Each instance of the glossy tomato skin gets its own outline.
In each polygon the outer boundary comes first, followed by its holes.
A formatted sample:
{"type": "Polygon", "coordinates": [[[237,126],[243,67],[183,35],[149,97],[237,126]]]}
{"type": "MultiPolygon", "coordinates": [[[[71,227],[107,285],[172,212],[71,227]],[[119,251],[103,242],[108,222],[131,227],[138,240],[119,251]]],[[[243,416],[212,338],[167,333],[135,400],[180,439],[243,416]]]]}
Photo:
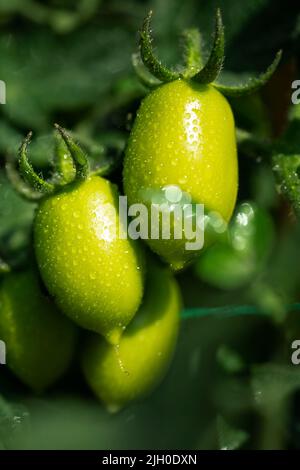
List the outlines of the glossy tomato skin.
{"type": "MultiPolygon", "coordinates": [[[[197,85],[184,80],[177,80],[158,87],[143,100],[138,112],[129,140],[124,163],[124,188],[129,204],[144,203],[149,206],[149,200],[145,195],[171,185],[176,186],[190,195],[192,202],[196,204],[204,204],[205,210],[217,212],[225,221],[229,221],[235,205],[238,185],[238,170],[234,118],[229,104],[223,95],[210,85],[197,85]]],[[[186,241],[180,242],[173,239],[166,241],[160,239],[148,241],[151,248],[166,259],[175,268],[180,268],[192,254],[187,252],[183,246],[186,241]]]]}
{"type": "Polygon", "coordinates": [[[118,349],[110,345],[97,335],[90,335],[87,339],[82,355],[82,366],[86,380],[98,398],[107,406],[110,411],[117,411],[131,401],[136,400],[150,393],[163,378],[168,368],[174,352],[179,328],[179,315],[181,307],[181,298],[177,283],[168,269],[152,265],[149,270],[145,294],[141,307],[122,337],[118,349]]]}
{"type": "Polygon", "coordinates": [[[34,227],[35,250],[40,271],[45,284],[62,311],[82,327],[104,335],[109,342],[117,343],[123,331],[138,309],[143,293],[143,258],[136,242],[118,237],[119,216],[118,211],[118,193],[116,187],[105,179],[98,176],[92,176],[83,182],[71,184],[59,193],[43,201],[37,210],[34,227]]]}
{"type": "Polygon", "coordinates": [[[17,377],[36,392],[41,392],[55,382],[65,371],[69,365],[74,353],[77,334],[77,330],[74,324],[60,312],[51,300],[42,293],[38,277],[33,269],[20,272],[7,274],[0,283],[0,337],[6,346],[6,357],[7,365],[17,377]]]}

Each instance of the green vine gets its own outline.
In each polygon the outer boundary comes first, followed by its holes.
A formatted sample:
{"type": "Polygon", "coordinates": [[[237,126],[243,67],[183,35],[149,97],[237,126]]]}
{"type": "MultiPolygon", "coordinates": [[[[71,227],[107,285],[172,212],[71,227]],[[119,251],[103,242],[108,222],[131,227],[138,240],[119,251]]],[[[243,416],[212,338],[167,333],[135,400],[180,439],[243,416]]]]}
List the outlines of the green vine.
{"type": "MultiPolygon", "coordinates": [[[[257,315],[264,316],[270,318],[271,314],[254,305],[232,305],[230,306],[192,308],[186,309],[182,311],[181,316],[184,319],[193,319],[198,318],[209,317],[213,316],[217,318],[228,318],[239,316],[250,316],[257,315]]],[[[286,311],[289,312],[300,311],[300,303],[294,303],[286,306],[286,311]]]]}

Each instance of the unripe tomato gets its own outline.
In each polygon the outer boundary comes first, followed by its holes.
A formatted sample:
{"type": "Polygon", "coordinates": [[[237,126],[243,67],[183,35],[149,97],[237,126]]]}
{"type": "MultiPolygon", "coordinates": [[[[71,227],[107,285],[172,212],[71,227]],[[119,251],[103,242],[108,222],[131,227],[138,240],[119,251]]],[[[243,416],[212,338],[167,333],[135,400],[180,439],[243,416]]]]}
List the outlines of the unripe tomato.
{"type": "Polygon", "coordinates": [[[46,286],[63,312],[82,327],[103,334],[111,343],[118,343],[123,330],[133,317],[137,310],[141,301],[143,290],[143,274],[141,254],[135,242],[120,238],[118,234],[119,217],[118,212],[118,193],[114,185],[100,176],[92,176],[81,182],[77,182],[65,187],[59,192],[46,198],[39,206],[35,217],[34,232],[35,250],[40,271],[46,286]]]}
{"type": "Polygon", "coordinates": [[[268,259],[273,246],[274,236],[274,228],[272,219],[266,211],[253,202],[250,201],[241,203],[236,209],[235,213],[228,227],[227,233],[220,241],[206,250],[199,258],[195,265],[196,274],[203,280],[217,287],[225,289],[235,289],[243,286],[250,282],[264,267],[268,259]]]}
{"type": "Polygon", "coordinates": [[[0,285],[0,339],[6,343],[6,357],[7,365],[18,378],[35,391],[40,392],[56,381],[65,371],[71,361],[74,350],[76,336],[76,328],[69,319],[59,312],[53,302],[43,295],[40,289],[38,277],[33,270],[6,274],[0,285]]]}
{"type": "MultiPolygon", "coordinates": [[[[189,194],[193,204],[204,204],[206,212],[213,211],[218,213],[225,221],[229,221],[236,201],[238,182],[238,172],[236,143],[234,121],[231,109],[225,97],[213,87],[209,85],[199,85],[180,79],[163,85],[153,91],[143,100],[137,115],[129,140],[124,163],[124,188],[129,204],[143,203],[150,209],[151,202],[147,196],[151,191],[155,192],[171,185],[177,186],[185,193],[189,194]]],[[[179,240],[162,240],[148,239],[150,247],[169,262],[175,269],[183,266],[196,252],[185,250],[186,239],[179,240]]]]}
{"type": "Polygon", "coordinates": [[[181,306],[181,299],[179,290],[175,280],[166,268],[156,267],[150,267],[149,272],[148,282],[143,303],[131,324],[127,328],[120,341],[119,348],[110,345],[97,335],[91,335],[87,340],[82,356],[82,366],[87,381],[96,395],[102,400],[109,410],[116,411],[131,401],[139,398],[147,394],[161,381],[165,374],[172,358],[177,338],[179,323],[179,314],[181,306]]]}

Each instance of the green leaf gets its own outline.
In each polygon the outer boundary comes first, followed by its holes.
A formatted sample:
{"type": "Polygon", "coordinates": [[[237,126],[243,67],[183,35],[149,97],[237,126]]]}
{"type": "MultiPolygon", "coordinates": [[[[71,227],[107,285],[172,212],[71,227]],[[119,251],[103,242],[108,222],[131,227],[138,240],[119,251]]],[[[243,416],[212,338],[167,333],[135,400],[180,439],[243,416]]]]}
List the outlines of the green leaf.
{"type": "Polygon", "coordinates": [[[234,427],[225,420],[222,416],[217,416],[217,427],[219,446],[219,450],[236,450],[241,448],[249,438],[249,434],[245,431],[234,427]]]}
{"type": "Polygon", "coordinates": [[[12,448],[12,443],[19,435],[27,430],[29,422],[29,415],[27,409],[22,405],[10,403],[1,396],[0,397],[0,448],[4,449],[8,449],[12,448]]]}
{"type": "Polygon", "coordinates": [[[16,261],[23,258],[29,244],[31,233],[31,229],[35,208],[35,204],[27,202],[16,194],[11,185],[5,177],[2,171],[0,174],[0,251],[8,262],[14,264],[16,261]]]}
{"type": "Polygon", "coordinates": [[[251,382],[255,400],[257,407],[262,409],[275,410],[279,403],[285,400],[293,393],[300,389],[300,379],[299,370],[294,365],[283,365],[271,363],[255,366],[252,369],[252,377],[251,382]]]}
{"type": "Polygon", "coordinates": [[[251,383],[256,407],[262,419],[259,445],[261,449],[286,449],[287,438],[289,426],[289,411],[293,393],[300,389],[300,377],[297,367],[290,365],[284,365],[273,363],[268,363],[252,367],[251,383]]]}
{"type": "Polygon", "coordinates": [[[281,154],[273,156],[273,170],[277,179],[278,184],[280,190],[287,198],[291,203],[297,215],[300,216],[300,181],[299,177],[300,159],[300,155],[290,155],[281,154]]]}
{"type": "Polygon", "coordinates": [[[225,371],[229,373],[237,373],[243,370],[245,366],[244,362],[240,354],[233,349],[228,346],[224,344],[219,347],[217,351],[216,356],[218,362],[225,371]]]}
{"type": "Polygon", "coordinates": [[[96,13],[98,7],[101,0],[78,0],[75,11],[48,5],[42,4],[35,0],[11,0],[8,2],[5,0],[0,0],[0,13],[10,15],[19,14],[32,21],[41,24],[43,23],[48,24],[60,33],[66,33],[71,31],[96,13]]]}
{"type": "Polygon", "coordinates": [[[10,271],[10,268],[8,264],[6,263],[1,259],[0,260],[0,275],[7,273],[10,271]]]}
{"type": "Polygon", "coordinates": [[[45,29],[33,28],[26,32],[21,29],[14,33],[7,42],[7,32],[0,33],[0,57],[1,79],[7,83],[7,104],[1,107],[3,117],[13,125],[20,126],[25,129],[30,129],[49,132],[54,113],[75,113],[90,107],[104,107],[116,99],[109,94],[115,84],[122,77],[130,75],[130,55],[132,50],[131,37],[128,31],[119,25],[111,27],[102,25],[91,25],[83,27],[75,33],[60,37],[45,29]]]}
{"type": "MultiPolygon", "coordinates": [[[[0,120],[0,133],[1,137],[0,142],[0,153],[11,156],[16,155],[22,139],[22,134],[18,131],[1,117],[0,120]]],[[[1,161],[1,156],[0,159],[1,161]]]]}
{"type": "MultiPolygon", "coordinates": [[[[237,126],[250,133],[249,138],[262,145],[256,147],[257,152],[254,156],[258,157],[261,156],[262,149],[264,152],[262,156],[265,157],[267,152],[270,153],[269,149],[272,137],[272,124],[270,121],[270,112],[266,104],[263,100],[261,95],[256,93],[248,96],[237,98],[232,98],[230,101],[236,121],[239,125],[237,126]]],[[[241,80],[236,75],[235,82],[241,80]]],[[[223,72],[222,76],[224,76],[223,72]]]]}

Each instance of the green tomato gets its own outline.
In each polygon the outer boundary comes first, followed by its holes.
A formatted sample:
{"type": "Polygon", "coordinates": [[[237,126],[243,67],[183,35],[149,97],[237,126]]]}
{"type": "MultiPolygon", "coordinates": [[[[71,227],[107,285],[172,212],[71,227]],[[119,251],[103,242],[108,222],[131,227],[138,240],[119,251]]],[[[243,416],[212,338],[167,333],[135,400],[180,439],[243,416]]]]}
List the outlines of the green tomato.
{"type": "Polygon", "coordinates": [[[93,176],[82,182],[69,185],[56,194],[45,199],[37,209],[34,226],[34,238],[37,261],[45,285],[63,312],[82,327],[104,335],[108,341],[117,344],[123,331],[135,314],[141,301],[143,292],[143,259],[136,242],[118,236],[119,219],[118,208],[118,193],[116,187],[100,176],[93,176]]]}
{"type": "Polygon", "coordinates": [[[94,392],[104,403],[110,411],[117,411],[129,402],[137,399],[147,394],[157,386],[164,376],[170,363],[175,347],[178,333],[179,321],[179,314],[181,307],[181,299],[178,287],[170,272],[165,268],[151,266],[149,272],[148,282],[144,300],[136,316],[123,335],[118,348],[110,345],[97,335],[91,335],[87,340],[82,356],[82,367],[87,381],[94,392]]]}
{"type": "Polygon", "coordinates": [[[75,347],[76,329],[73,323],[58,311],[56,307],[41,291],[38,277],[32,269],[27,271],[6,274],[0,285],[0,339],[5,342],[7,365],[18,378],[36,392],[40,392],[52,384],[65,372],[71,361],[75,347]]]}
{"type": "Polygon", "coordinates": [[[252,256],[258,264],[263,261],[269,254],[273,244],[274,236],[274,228],[272,218],[266,210],[260,207],[255,202],[247,201],[240,204],[237,208],[234,216],[229,226],[229,237],[232,247],[239,253],[244,254],[247,256],[252,256]]]}
{"type": "MultiPolygon", "coordinates": [[[[184,194],[188,194],[193,204],[204,204],[206,213],[212,211],[228,222],[232,214],[236,200],[238,183],[238,174],[237,155],[234,120],[230,106],[224,96],[211,86],[194,84],[184,80],[177,80],[160,86],[150,93],[143,101],[138,112],[129,140],[124,163],[124,188],[129,204],[142,203],[151,208],[151,192],[162,191],[170,186],[176,186],[184,194]]],[[[160,255],[176,269],[180,269],[191,258],[198,253],[185,247],[186,239],[178,240],[173,237],[169,240],[164,240],[160,236],[159,239],[148,239],[150,248],[160,255]]]]}
{"type": "Polygon", "coordinates": [[[211,284],[224,289],[233,289],[241,287],[251,280],[263,267],[269,255],[273,244],[274,234],[274,229],[272,219],[266,211],[252,202],[244,202],[237,207],[235,214],[228,228],[227,237],[224,236],[220,242],[208,248],[199,258],[195,266],[196,273],[204,280],[211,284]]]}

